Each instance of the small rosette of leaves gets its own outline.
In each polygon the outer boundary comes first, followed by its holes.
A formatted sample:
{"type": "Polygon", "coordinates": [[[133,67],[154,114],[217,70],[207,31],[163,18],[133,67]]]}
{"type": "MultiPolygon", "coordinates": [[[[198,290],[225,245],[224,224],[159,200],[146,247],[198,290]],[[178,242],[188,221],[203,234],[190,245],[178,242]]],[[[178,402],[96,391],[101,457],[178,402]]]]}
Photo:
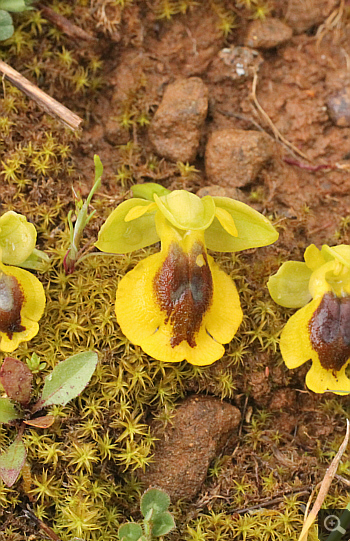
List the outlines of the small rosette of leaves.
{"type": "MultiPolygon", "coordinates": [[[[71,400],[75,398],[82,392],[89,382],[96,368],[98,357],[96,352],[89,351],[74,355],[58,364],[46,378],[44,384],[41,396],[37,402],[30,404],[31,398],[33,374],[26,364],[11,357],[5,358],[0,371],[0,381],[6,393],[7,397],[0,398],[0,423],[11,424],[17,424],[19,430],[14,442],[0,456],[0,477],[7,486],[12,486],[17,479],[25,462],[27,453],[22,438],[26,424],[38,428],[49,428],[55,420],[52,415],[35,416],[35,414],[42,409],[55,404],[64,406],[71,400]]],[[[40,358],[36,364],[40,363],[40,358]]]]}
{"type": "Polygon", "coordinates": [[[163,536],[169,533],[176,526],[172,515],[168,510],[170,503],[170,499],[167,493],[159,489],[151,488],[144,493],[141,499],[140,508],[142,514],[144,518],[143,523],[143,527],[137,523],[128,523],[121,526],[118,531],[119,541],[150,541],[155,538],[163,536]]]}

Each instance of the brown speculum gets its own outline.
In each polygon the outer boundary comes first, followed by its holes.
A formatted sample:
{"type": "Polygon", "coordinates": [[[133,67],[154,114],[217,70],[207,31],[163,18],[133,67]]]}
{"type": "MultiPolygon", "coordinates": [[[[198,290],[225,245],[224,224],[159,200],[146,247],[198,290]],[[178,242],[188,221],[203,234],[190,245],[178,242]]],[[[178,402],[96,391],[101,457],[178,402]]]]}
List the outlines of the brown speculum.
{"type": "Polygon", "coordinates": [[[309,325],[310,338],[313,349],[318,353],[319,359],[322,367],[328,370],[332,370],[334,375],[344,366],[350,357],[350,297],[338,297],[332,293],[326,293],[317,309],[310,320],[309,325]]]}
{"type": "Polygon", "coordinates": [[[213,284],[211,272],[208,263],[207,256],[204,246],[199,242],[195,242],[190,253],[185,253],[177,243],[172,243],[167,257],[154,279],[154,289],[157,301],[162,311],[166,313],[165,323],[170,322],[173,328],[173,335],[171,339],[171,346],[175,347],[185,340],[193,349],[196,345],[195,335],[199,331],[203,318],[211,303],[213,294],[213,284]]]}
{"type": "Polygon", "coordinates": [[[25,327],[21,323],[21,310],[24,300],[24,296],[21,288],[15,277],[0,273],[0,331],[8,336],[9,339],[12,339],[14,333],[24,331],[25,327]]]}

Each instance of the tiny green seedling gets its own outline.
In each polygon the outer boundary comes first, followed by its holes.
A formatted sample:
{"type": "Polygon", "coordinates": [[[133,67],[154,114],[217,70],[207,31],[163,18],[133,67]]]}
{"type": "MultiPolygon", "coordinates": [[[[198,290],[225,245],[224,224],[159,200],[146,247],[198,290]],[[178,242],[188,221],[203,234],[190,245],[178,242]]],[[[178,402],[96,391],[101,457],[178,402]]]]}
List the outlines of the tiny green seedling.
{"type": "Polygon", "coordinates": [[[41,362],[41,360],[39,356],[34,352],[31,357],[26,360],[26,364],[32,373],[33,374],[34,374],[38,373],[46,368],[47,364],[46,362],[41,362]]]}
{"type": "Polygon", "coordinates": [[[70,246],[64,258],[63,263],[64,269],[66,274],[70,274],[74,272],[76,264],[78,263],[82,254],[80,249],[79,251],[80,241],[84,230],[94,215],[95,211],[88,213],[88,208],[92,198],[95,193],[101,186],[101,179],[103,172],[103,166],[99,156],[95,155],[94,157],[95,171],[95,182],[85,202],[78,200],[76,204],[76,219],[75,224],[73,227],[72,217],[73,211],[70,211],[68,215],[68,223],[70,231],[70,246]]]}
{"type": "Polygon", "coordinates": [[[141,498],[140,507],[141,512],[144,518],[142,524],[131,522],[124,524],[119,527],[118,534],[120,541],[150,541],[168,534],[171,530],[175,528],[175,523],[172,515],[168,510],[170,503],[170,499],[167,493],[160,489],[152,488],[145,492],[141,498]]]}
{"type": "Polygon", "coordinates": [[[17,479],[25,462],[27,452],[22,437],[26,425],[38,428],[49,428],[55,420],[53,415],[36,416],[36,413],[49,406],[56,405],[65,405],[82,392],[90,380],[96,368],[98,357],[96,352],[86,351],[72,356],[58,364],[46,378],[44,384],[40,398],[34,404],[30,404],[31,398],[33,373],[38,372],[42,364],[37,356],[29,360],[29,365],[35,369],[32,373],[28,365],[12,357],[5,358],[0,371],[0,381],[8,397],[0,397],[0,423],[17,424],[18,432],[14,441],[0,456],[0,477],[7,486],[12,486],[17,479]]]}

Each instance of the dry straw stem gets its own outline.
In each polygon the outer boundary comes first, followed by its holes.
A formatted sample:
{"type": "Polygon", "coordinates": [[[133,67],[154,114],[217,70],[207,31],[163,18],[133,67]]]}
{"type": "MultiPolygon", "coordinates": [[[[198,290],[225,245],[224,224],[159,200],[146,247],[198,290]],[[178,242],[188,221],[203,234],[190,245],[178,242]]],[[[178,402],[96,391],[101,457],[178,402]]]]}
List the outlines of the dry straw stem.
{"type": "Polygon", "coordinates": [[[281,142],[295,153],[304,158],[305,160],[310,161],[308,157],[294,145],[287,140],[280,132],[262,107],[258,101],[256,94],[256,91],[258,79],[258,75],[257,71],[255,71],[253,80],[252,85],[252,98],[255,106],[264,119],[270,127],[276,139],[281,141],[281,142]]]}
{"type": "Polygon", "coordinates": [[[52,116],[62,121],[65,125],[74,130],[75,130],[80,126],[82,119],[77,115],[51,97],[7,64],[0,59],[0,70],[9,81],[16,87],[23,92],[30,98],[34,100],[39,106],[52,116]]]}
{"type": "Polygon", "coordinates": [[[63,32],[69,37],[73,39],[89,41],[97,41],[97,39],[93,36],[73,23],[63,16],[57,13],[49,7],[38,3],[38,6],[45,18],[50,21],[54,24],[63,32]]]}
{"type": "Polygon", "coordinates": [[[316,35],[316,41],[318,47],[327,33],[333,30],[337,33],[336,40],[338,40],[340,36],[341,27],[343,18],[345,13],[345,0],[340,0],[339,6],[333,11],[331,13],[323,24],[319,26],[316,35]]]}
{"type": "Polygon", "coordinates": [[[343,441],[338,451],[331,464],[327,470],[323,480],[321,484],[320,490],[313,507],[306,519],[304,523],[303,528],[298,541],[307,541],[308,532],[311,526],[315,520],[320,509],[326,497],[330,487],[332,481],[335,475],[340,461],[343,454],[347,447],[349,441],[350,431],[350,424],[347,418],[347,427],[345,436],[343,441]]]}

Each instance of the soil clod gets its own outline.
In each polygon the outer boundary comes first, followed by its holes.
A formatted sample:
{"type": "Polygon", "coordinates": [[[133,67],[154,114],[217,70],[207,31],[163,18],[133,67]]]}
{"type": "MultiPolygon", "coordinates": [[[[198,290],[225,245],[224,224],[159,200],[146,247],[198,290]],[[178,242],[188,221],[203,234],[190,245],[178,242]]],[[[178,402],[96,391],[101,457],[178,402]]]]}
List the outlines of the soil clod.
{"type": "Polygon", "coordinates": [[[177,409],[172,422],[156,444],[153,463],[147,468],[146,473],[141,473],[140,476],[146,487],[151,486],[160,487],[167,491],[174,502],[179,498],[191,499],[198,493],[206,477],[211,460],[219,453],[240,421],[241,415],[237,408],[216,398],[197,395],[185,399],[177,409]]]}
{"type": "Polygon", "coordinates": [[[208,141],[206,148],[205,157],[206,173],[209,179],[224,187],[241,187],[251,183],[255,180],[262,168],[272,156],[274,146],[269,136],[264,133],[252,130],[223,129],[213,132],[208,141]]]}

